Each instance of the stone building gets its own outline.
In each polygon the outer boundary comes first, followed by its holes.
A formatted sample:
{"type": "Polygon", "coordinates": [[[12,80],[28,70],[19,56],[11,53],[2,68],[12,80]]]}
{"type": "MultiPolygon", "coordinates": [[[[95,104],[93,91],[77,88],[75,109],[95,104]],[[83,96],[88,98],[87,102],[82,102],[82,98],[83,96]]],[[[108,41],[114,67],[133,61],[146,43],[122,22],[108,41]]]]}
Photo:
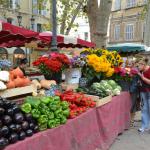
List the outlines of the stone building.
{"type": "MultiPolygon", "coordinates": [[[[47,30],[50,26],[50,5],[49,1],[46,0],[41,4],[38,3],[38,0],[9,0],[10,4],[6,7],[0,5],[0,20],[2,20],[10,23],[14,25],[18,26],[39,32],[41,32],[47,30]]],[[[35,56],[38,56],[40,52],[34,52],[28,49],[23,48],[25,47],[19,48],[14,47],[12,48],[5,48],[5,50],[3,49],[3,53],[4,52],[8,55],[8,59],[9,59],[14,63],[18,62],[15,60],[23,57],[27,57],[29,59],[31,59],[31,57],[35,58],[35,56]],[[30,56],[28,55],[31,54],[30,56]]],[[[3,55],[0,53],[1,57],[3,55]]],[[[2,51],[2,49],[0,49],[0,51],[2,51]]]]}
{"type": "Polygon", "coordinates": [[[112,12],[111,15],[110,20],[109,37],[109,41],[108,43],[109,45],[119,43],[131,43],[129,42],[136,43],[143,43],[144,36],[145,22],[141,15],[143,13],[143,9],[147,1],[148,0],[113,0],[112,12]]]}

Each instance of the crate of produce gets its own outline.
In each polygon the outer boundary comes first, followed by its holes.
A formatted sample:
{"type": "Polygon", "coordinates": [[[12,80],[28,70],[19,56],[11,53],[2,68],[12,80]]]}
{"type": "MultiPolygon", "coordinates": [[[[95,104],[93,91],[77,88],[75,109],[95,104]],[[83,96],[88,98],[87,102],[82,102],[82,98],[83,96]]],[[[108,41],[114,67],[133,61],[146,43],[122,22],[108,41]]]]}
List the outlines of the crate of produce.
{"type": "Polygon", "coordinates": [[[112,95],[106,96],[108,97],[100,98],[99,96],[91,95],[86,95],[92,98],[96,103],[96,107],[99,107],[104,105],[108,103],[112,100],[112,95]]]}
{"type": "Polygon", "coordinates": [[[32,85],[28,85],[30,86],[21,87],[17,88],[9,89],[2,91],[0,91],[0,96],[4,98],[7,98],[14,97],[27,94],[31,93],[36,92],[37,89],[32,85]]]}

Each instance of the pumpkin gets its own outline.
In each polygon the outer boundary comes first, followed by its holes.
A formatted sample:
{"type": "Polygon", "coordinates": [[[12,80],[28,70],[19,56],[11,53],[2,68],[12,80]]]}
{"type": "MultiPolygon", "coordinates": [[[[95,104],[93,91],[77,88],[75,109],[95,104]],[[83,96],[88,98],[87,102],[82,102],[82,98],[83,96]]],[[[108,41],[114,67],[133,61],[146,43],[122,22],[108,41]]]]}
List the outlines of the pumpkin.
{"type": "Polygon", "coordinates": [[[15,77],[12,71],[10,71],[9,74],[9,80],[12,80],[13,81],[15,77]]]}
{"type": "Polygon", "coordinates": [[[32,80],[33,85],[38,89],[41,89],[41,85],[38,80],[32,80]]]}
{"type": "Polygon", "coordinates": [[[24,86],[26,86],[30,84],[31,82],[29,78],[25,77],[24,76],[22,83],[23,81],[24,86]]]}
{"type": "Polygon", "coordinates": [[[22,71],[18,66],[16,69],[12,70],[12,72],[14,76],[14,77],[18,77],[17,76],[21,78],[25,77],[24,76],[23,72],[22,71]]]}
{"type": "Polygon", "coordinates": [[[9,89],[15,88],[15,82],[11,80],[6,84],[8,90],[9,89]]]}
{"type": "Polygon", "coordinates": [[[17,77],[14,81],[15,85],[15,87],[23,87],[24,85],[24,79],[19,77],[18,75],[17,77]]]}
{"type": "Polygon", "coordinates": [[[56,85],[56,81],[52,80],[44,80],[44,79],[40,81],[40,83],[43,88],[50,89],[50,88],[52,84],[56,85]]]}

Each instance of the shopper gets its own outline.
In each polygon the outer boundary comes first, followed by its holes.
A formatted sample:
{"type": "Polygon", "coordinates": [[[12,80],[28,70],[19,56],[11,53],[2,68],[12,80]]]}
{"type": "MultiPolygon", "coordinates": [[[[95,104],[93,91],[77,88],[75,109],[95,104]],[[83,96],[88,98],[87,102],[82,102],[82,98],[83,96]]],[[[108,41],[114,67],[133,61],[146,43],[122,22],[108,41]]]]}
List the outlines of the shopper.
{"type": "MultiPolygon", "coordinates": [[[[139,90],[138,85],[139,77],[140,76],[136,75],[132,78],[129,89],[131,97],[132,102],[131,109],[131,117],[130,126],[133,127],[134,125],[134,120],[136,112],[137,110],[138,112],[137,108],[138,102],[139,104],[139,99],[140,95],[139,94],[139,90]]],[[[133,60],[131,67],[131,69],[138,70],[137,67],[137,63],[134,61],[133,60]]]]}
{"type": "Polygon", "coordinates": [[[142,116],[141,121],[142,119],[141,128],[140,127],[138,131],[141,132],[143,132],[150,129],[150,66],[148,64],[148,59],[146,58],[144,58],[140,60],[138,64],[139,69],[141,72],[139,74],[141,83],[140,86],[141,84],[140,90],[140,94],[142,103],[142,107],[141,114],[142,116]]]}
{"type": "Polygon", "coordinates": [[[18,67],[21,69],[25,77],[25,74],[26,76],[25,69],[27,66],[28,60],[25,58],[24,58],[20,60],[20,63],[18,67]]]}

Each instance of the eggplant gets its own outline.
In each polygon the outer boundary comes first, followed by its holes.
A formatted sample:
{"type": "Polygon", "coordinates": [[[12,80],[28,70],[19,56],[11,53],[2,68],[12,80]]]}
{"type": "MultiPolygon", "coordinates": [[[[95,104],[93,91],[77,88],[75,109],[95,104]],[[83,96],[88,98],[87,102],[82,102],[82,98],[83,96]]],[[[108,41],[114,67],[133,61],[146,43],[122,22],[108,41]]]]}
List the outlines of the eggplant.
{"type": "Polygon", "coordinates": [[[4,108],[7,109],[11,107],[11,102],[7,100],[5,101],[4,102],[4,108]]]}
{"type": "Polygon", "coordinates": [[[16,143],[17,142],[19,138],[17,134],[16,133],[12,133],[9,137],[9,142],[12,143],[16,143]]]}
{"type": "Polygon", "coordinates": [[[0,116],[4,115],[5,109],[1,107],[0,108],[0,116]]]}
{"type": "Polygon", "coordinates": [[[19,140],[24,140],[26,137],[26,133],[23,131],[21,131],[19,135],[19,140]]]}
{"type": "Polygon", "coordinates": [[[12,108],[10,108],[6,110],[6,114],[12,116],[13,116],[14,112],[12,108]]]}
{"type": "Polygon", "coordinates": [[[9,125],[12,121],[12,119],[9,115],[5,115],[3,118],[3,122],[5,125],[9,125]]]}
{"type": "Polygon", "coordinates": [[[11,132],[15,132],[16,130],[16,125],[15,124],[11,124],[9,127],[9,128],[11,132]]]}
{"type": "Polygon", "coordinates": [[[28,122],[32,122],[32,118],[33,120],[32,115],[33,114],[27,113],[29,114],[25,114],[25,117],[28,122]]]}
{"type": "Polygon", "coordinates": [[[18,105],[14,105],[12,108],[14,112],[14,113],[18,113],[21,112],[20,107],[18,105]]]}
{"type": "Polygon", "coordinates": [[[39,130],[39,129],[38,125],[35,126],[33,131],[35,132],[33,133],[37,133],[39,130]]]}
{"type": "Polygon", "coordinates": [[[1,131],[2,136],[7,136],[5,135],[9,134],[9,128],[6,126],[4,126],[2,127],[0,133],[1,131]]]}
{"type": "Polygon", "coordinates": [[[34,130],[34,129],[36,125],[34,123],[30,123],[29,126],[30,129],[34,130]]]}
{"type": "Polygon", "coordinates": [[[21,113],[16,113],[14,118],[17,124],[18,123],[22,123],[24,119],[23,114],[21,113]]]}
{"type": "Polygon", "coordinates": [[[20,124],[16,124],[16,131],[17,133],[21,132],[22,128],[20,124]]]}
{"type": "Polygon", "coordinates": [[[1,119],[0,122],[0,129],[3,125],[3,123],[1,119]]]}
{"type": "Polygon", "coordinates": [[[2,137],[1,139],[0,137],[0,149],[1,149],[5,148],[8,144],[9,143],[7,139],[2,137]]]}
{"type": "Polygon", "coordinates": [[[24,121],[24,123],[23,121],[21,125],[23,130],[27,130],[29,127],[29,123],[26,121],[24,121]]]}
{"type": "Polygon", "coordinates": [[[26,134],[28,137],[33,135],[33,131],[30,129],[29,128],[26,132],[26,134]]]}
{"type": "Polygon", "coordinates": [[[0,107],[3,107],[4,105],[4,103],[2,99],[0,99],[0,107]]]}

